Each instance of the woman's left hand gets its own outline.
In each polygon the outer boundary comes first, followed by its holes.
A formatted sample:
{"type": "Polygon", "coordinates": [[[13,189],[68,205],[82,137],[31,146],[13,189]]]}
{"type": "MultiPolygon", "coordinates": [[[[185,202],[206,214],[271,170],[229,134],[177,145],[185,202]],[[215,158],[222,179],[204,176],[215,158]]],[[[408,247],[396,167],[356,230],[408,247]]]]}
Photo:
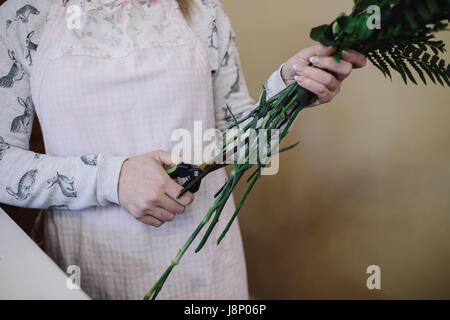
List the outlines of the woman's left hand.
{"type": "Polygon", "coordinates": [[[300,52],[288,60],[283,66],[281,73],[283,79],[287,86],[288,86],[296,81],[304,88],[317,95],[318,99],[312,106],[328,103],[339,93],[343,80],[350,75],[353,69],[365,67],[367,61],[366,57],[357,51],[351,50],[344,52],[342,60],[338,63],[332,56],[337,48],[327,47],[320,45],[315,46],[301,50],[300,52]],[[308,66],[310,62],[316,67],[308,66]],[[325,69],[333,73],[325,72],[325,69]]]}

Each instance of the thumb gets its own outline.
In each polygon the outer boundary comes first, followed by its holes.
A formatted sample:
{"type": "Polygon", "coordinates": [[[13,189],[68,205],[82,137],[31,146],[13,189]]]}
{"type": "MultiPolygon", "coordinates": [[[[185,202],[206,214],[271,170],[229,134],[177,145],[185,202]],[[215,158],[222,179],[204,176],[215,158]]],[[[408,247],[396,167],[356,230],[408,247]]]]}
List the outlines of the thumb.
{"type": "Polygon", "coordinates": [[[168,166],[170,167],[180,163],[182,160],[180,156],[178,154],[174,153],[167,152],[162,150],[157,150],[154,155],[157,161],[158,161],[164,166],[168,166]]]}

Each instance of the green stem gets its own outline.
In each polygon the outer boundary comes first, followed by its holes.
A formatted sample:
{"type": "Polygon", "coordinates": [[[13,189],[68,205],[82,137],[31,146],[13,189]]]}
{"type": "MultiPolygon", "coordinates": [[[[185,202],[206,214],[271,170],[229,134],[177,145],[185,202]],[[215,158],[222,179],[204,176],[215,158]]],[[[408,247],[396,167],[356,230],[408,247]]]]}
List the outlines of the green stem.
{"type": "Polygon", "coordinates": [[[192,243],[206,223],[208,222],[212,214],[215,210],[213,205],[213,207],[211,207],[206,215],[196,229],[179,251],[175,259],[171,261],[171,263],[164,273],[147,294],[145,295],[144,300],[149,300],[150,298],[153,300],[156,298],[165,282],[172,270],[180,261],[186,251],[192,243]]]}
{"type": "Polygon", "coordinates": [[[226,226],[224,230],[217,240],[217,245],[219,245],[222,240],[225,236],[226,235],[240,210],[254,186],[257,180],[258,180],[260,176],[261,175],[257,174],[252,181],[241,200],[232,217],[226,226]]]}

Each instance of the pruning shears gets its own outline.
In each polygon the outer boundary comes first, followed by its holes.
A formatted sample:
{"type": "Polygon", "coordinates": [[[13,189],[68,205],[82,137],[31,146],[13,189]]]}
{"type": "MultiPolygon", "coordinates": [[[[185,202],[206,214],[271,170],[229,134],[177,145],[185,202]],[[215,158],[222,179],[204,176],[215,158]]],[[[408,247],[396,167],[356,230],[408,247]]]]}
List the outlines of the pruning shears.
{"type": "Polygon", "coordinates": [[[228,165],[226,164],[218,164],[214,163],[210,164],[205,163],[199,166],[188,164],[182,162],[165,171],[173,179],[180,178],[186,180],[182,183],[183,188],[179,194],[178,198],[184,195],[187,191],[194,193],[198,191],[203,178],[210,173],[228,165]]]}

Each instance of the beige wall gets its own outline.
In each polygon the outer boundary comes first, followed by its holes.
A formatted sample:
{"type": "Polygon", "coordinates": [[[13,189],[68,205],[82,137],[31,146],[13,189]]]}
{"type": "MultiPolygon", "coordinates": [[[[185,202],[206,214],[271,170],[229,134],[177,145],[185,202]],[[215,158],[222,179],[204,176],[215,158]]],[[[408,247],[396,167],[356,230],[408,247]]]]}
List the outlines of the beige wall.
{"type": "MultiPolygon", "coordinates": [[[[302,112],[301,117],[286,144],[300,140],[302,146],[281,156],[281,170],[277,176],[263,178],[249,199],[245,208],[239,215],[245,244],[251,294],[259,298],[375,298],[450,298],[450,172],[450,90],[435,86],[404,86],[398,76],[391,84],[371,65],[364,70],[355,72],[345,84],[341,95],[329,105],[302,112]],[[367,290],[365,269],[373,263],[382,268],[382,291],[375,292],[367,290]]],[[[235,28],[245,75],[252,97],[258,97],[263,82],[283,61],[300,49],[313,44],[308,35],[311,27],[332,21],[337,14],[350,8],[353,1],[307,0],[222,0],[235,28]]],[[[442,37],[450,46],[450,35],[447,31],[442,37]]],[[[236,196],[242,195],[242,185],[236,196]]]]}

